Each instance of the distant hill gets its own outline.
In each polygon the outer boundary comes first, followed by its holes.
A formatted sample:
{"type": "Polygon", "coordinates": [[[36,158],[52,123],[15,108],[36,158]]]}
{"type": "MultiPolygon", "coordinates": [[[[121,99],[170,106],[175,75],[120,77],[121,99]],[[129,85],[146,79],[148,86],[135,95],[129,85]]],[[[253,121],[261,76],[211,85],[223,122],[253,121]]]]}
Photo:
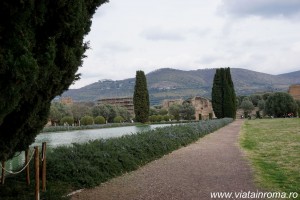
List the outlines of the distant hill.
{"type": "MultiPolygon", "coordinates": [[[[151,105],[160,104],[163,99],[187,98],[193,96],[198,95],[210,98],[213,79],[216,69],[203,69],[186,71],[168,68],[161,68],[163,69],[156,70],[147,74],[148,89],[150,94],[151,105]]],[[[277,75],[272,75],[239,68],[231,68],[231,72],[237,95],[245,95],[262,92],[279,91],[287,91],[290,84],[300,83],[300,71],[277,75]]],[[[135,78],[115,81],[111,80],[102,80],[78,89],[71,89],[62,94],[62,96],[68,96],[72,97],[74,101],[95,101],[102,98],[132,96],[135,83],[135,78]]]]}

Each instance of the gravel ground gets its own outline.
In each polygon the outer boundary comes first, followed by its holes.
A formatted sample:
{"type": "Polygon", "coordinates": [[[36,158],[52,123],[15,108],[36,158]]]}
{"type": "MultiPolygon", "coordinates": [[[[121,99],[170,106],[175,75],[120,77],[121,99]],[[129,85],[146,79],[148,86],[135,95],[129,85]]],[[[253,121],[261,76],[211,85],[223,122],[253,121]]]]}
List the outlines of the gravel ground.
{"type": "Polygon", "coordinates": [[[137,200],[141,199],[150,200],[158,200],[162,199],[167,200],[184,200],[193,199],[202,200],[211,199],[211,192],[247,192],[249,191],[256,192],[257,188],[254,186],[252,172],[248,163],[238,145],[238,139],[241,126],[244,122],[241,120],[237,120],[229,125],[215,132],[210,134],[190,145],[182,148],[144,166],[137,170],[112,180],[92,189],[86,189],[72,196],[72,200],[137,200]]]}

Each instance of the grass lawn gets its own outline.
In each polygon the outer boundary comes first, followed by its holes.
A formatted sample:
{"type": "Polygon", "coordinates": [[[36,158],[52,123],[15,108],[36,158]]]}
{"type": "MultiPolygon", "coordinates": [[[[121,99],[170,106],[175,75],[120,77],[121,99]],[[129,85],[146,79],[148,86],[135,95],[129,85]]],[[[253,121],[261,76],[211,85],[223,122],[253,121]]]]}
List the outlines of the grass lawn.
{"type": "Polygon", "coordinates": [[[267,191],[274,192],[287,192],[285,193],[296,192],[299,194],[297,199],[300,199],[300,119],[291,119],[266,119],[248,120],[244,123],[240,140],[241,145],[252,162],[255,173],[256,182],[267,191]]]}

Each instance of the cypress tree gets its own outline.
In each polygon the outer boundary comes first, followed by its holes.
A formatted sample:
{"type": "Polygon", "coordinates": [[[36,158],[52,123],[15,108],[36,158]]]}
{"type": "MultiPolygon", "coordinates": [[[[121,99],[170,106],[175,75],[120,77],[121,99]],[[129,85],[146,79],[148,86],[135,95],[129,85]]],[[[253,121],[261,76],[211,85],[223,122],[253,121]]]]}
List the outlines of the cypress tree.
{"type": "Polygon", "coordinates": [[[217,118],[223,118],[223,112],[222,103],[223,95],[222,88],[222,84],[221,69],[216,69],[216,70],[213,83],[212,92],[212,104],[214,112],[217,118]]]}
{"type": "Polygon", "coordinates": [[[212,90],[212,103],[213,109],[217,118],[222,118],[226,117],[235,118],[236,112],[236,97],[233,83],[230,72],[230,68],[219,68],[221,69],[217,69],[214,78],[212,90]]]}
{"type": "Polygon", "coordinates": [[[148,121],[150,106],[149,95],[147,87],[147,82],[146,77],[143,71],[137,71],[136,74],[136,80],[135,84],[133,100],[134,106],[135,117],[137,122],[139,122],[144,123],[148,121]]]}
{"type": "Polygon", "coordinates": [[[83,41],[84,36],[90,31],[91,19],[98,6],[108,1],[106,0],[86,0],[66,1],[52,0],[30,1],[0,0],[0,7],[0,112],[0,160],[6,160],[12,157],[15,152],[27,149],[29,145],[33,143],[36,136],[43,127],[47,121],[51,102],[53,98],[65,91],[73,81],[79,79],[77,72],[78,68],[82,63],[83,54],[88,47],[83,41]]]}

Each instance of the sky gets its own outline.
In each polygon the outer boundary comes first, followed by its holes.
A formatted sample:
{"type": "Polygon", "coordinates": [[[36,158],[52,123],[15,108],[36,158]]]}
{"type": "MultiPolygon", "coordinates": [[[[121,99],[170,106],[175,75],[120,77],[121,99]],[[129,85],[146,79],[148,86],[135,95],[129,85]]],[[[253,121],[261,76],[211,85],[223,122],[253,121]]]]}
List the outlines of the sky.
{"type": "Polygon", "coordinates": [[[91,32],[85,37],[85,41],[89,42],[90,48],[86,53],[87,57],[78,71],[82,78],[69,88],[79,88],[103,79],[120,80],[128,78],[134,78],[137,70],[142,70],[146,73],[162,68],[171,68],[183,70],[192,70],[223,67],[242,68],[270,74],[279,74],[300,70],[300,0],[162,0],[111,0],[99,7],[92,20],[91,32]]]}

